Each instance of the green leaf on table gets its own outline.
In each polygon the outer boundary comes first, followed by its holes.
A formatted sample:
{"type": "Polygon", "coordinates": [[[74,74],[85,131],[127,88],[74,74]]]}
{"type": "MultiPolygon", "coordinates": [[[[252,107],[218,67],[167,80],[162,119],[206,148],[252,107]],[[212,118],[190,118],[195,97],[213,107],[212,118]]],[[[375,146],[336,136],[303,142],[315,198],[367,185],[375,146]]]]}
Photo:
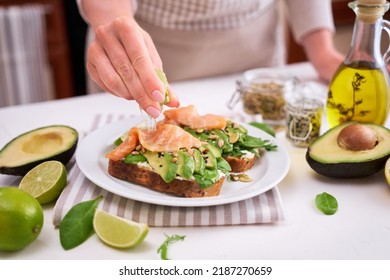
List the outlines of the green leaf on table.
{"type": "Polygon", "coordinates": [[[254,122],[250,122],[249,124],[259,129],[260,129],[274,137],[275,137],[275,133],[272,127],[264,123],[254,122]]]}
{"type": "Polygon", "coordinates": [[[318,194],[315,199],[315,201],[317,208],[327,215],[334,215],[338,208],[338,203],[335,197],[325,192],[321,193],[323,194],[318,194]]]}
{"type": "Polygon", "coordinates": [[[61,222],[59,230],[61,246],[66,250],[71,249],[83,243],[93,232],[93,219],[95,211],[99,203],[104,196],[99,195],[96,199],[82,202],[77,204],[72,207],[64,217],[61,222]]]}
{"type": "Polygon", "coordinates": [[[158,247],[157,253],[160,253],[160,256],[162,260],[169,260],[168,255],[168,249],[169,245],[175,242],[179,241],[183,241],[186,236],[184,235],[174,235],[170,236],[166,235],[166,239],[159,248],[158,247]]]}

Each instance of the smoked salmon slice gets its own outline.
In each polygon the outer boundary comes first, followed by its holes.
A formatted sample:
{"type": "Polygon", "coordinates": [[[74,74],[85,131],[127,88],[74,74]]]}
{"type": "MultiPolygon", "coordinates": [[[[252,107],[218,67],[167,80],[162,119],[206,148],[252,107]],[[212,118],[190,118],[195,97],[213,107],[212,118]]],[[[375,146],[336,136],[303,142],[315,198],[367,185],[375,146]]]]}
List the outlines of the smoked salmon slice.
{"type": "Polygon", "coordinates": [[[224,129],[227,124],[227,118],[222,116],[212,114],[200,115],[194,105],[189,105],[189,106],[167,110],[163,113],[166,119],[162,122],[180,125],[189,127],[193,129],[202,129],[206,130],[219,129],[224,129]]]}
{"type": "Polygon", "coordinates": [[[123,159],[123,158],[134,150],[138,144],[138,132],[136,127],[132,127],[128,133],[128,137],[119,145],[109,153],[105,157],[108,158],[114,161],[118,161],[123,159]]]}
{"type": "Polygon", "coordinates": [[[169,124],[160,124],[155,130],[143,129],[138,127],[134,127],[130,129],[128,136],[122,143],[105,156],[108,158],[115,161],[121,160],[134,150],[139,143],[147,150],[154,152],[173,152],[185,148],[185,149],[198,148],[202,145],[202,142],[178,126],[169,124]]]}
{"type": "Polygon", "coordinates": [[[196,138],[186,131],[179,127],[175,125],[167,124],[157,126],[156,130],[146,130],[140,131],[139,135],[139,140],[142,145],[146,149],[150,151],[159,152],[172,152],[177,151],[184,148],[186,149],[190,149],[194,147],[199,148],[202,143],[198,138],[196,138]]]}

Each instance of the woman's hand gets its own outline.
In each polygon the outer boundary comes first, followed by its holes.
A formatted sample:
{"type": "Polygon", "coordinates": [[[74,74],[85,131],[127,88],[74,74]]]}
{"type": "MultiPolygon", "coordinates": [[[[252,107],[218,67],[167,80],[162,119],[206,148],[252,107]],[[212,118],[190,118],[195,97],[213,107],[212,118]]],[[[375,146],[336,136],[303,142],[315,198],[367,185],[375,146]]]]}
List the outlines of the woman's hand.
{"type": "MultiPolygon", "coordinates": [[[[162,69],[162,63],[160,58],[150,36],[140,27],[132,17],[120,16],[107,24],[101,25],[95,28],[95,40],[88,46],[87,53],[87,69],[92,79],[104,90],[114,95],[130,100],[135,100],[140,106],[144,110],[153,118],[157,118],[161,112],[161,104],[165,98],[165,89],[163,84],[157,75],[155,69],[162,69]]],[[[179,106],[179,102],[175,94],[169,88],[170,102],[165,104],[171,107],[175,107],[179,106]]]]}

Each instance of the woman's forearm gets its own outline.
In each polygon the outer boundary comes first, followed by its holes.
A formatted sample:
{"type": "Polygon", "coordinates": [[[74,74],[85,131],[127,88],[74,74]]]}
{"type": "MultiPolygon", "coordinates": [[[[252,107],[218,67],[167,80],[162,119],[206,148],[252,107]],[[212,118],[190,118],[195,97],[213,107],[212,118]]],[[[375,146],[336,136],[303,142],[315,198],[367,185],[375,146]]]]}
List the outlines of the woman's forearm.
{"type": "Polygon", "coordinates": [[[307,56],[310,61],[320,74],[321,78],[327,81],[330,80],[340,64],[343,62],[344,57],[335,47],[333,41],[333,34],[330,30],[326,29],[318,29],[308,34],[302,38],[302,45],[304,48],[307,56]]]}
{"type": "Polygon", "coordinates": [[[84,15],[90,26],[95,30],[99,26],[106,24],[110,22],[114,19],[118,17],[123,16],[132,17],[133,13],[132,1],[128,0],[113,0],[109,1],[105,0],[101,1],[91,0],[79,0],[84,15]]]}
{"type": "Polygon", "coordinates": [[[309,60],[310,60],[314,63],[322,63],[322,61],[326,61],[326,57],[323,55],[334,50],[333,40],[331,31],[324,29],[320,29],[309,33],[302,38],[302,45],[304,48],[309,60]]]}

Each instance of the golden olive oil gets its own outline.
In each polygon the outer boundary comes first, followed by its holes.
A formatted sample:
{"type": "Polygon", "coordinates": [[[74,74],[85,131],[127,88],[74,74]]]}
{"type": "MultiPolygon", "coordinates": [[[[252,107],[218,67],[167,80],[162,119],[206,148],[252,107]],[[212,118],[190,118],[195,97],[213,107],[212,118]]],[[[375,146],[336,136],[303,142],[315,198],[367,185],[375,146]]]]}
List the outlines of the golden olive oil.
{"type": "Polygon", "coordinates": [[[371,63],[363,61],[356,61],[348,65],[343,63],[335,74],[329,88],[328,97],[326,107],[326,114],[329,126],[332,127],[347,121],[355,121],[383,125],[387,118],[389,107],[389,78],[387,73],[380,68],[376,67],[371,63]]]}

